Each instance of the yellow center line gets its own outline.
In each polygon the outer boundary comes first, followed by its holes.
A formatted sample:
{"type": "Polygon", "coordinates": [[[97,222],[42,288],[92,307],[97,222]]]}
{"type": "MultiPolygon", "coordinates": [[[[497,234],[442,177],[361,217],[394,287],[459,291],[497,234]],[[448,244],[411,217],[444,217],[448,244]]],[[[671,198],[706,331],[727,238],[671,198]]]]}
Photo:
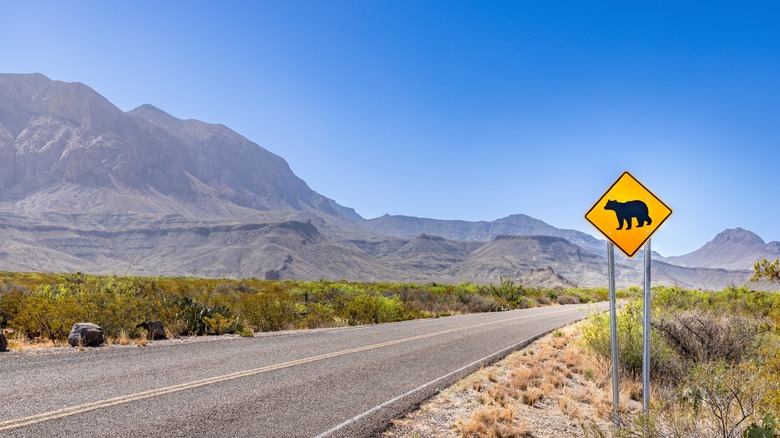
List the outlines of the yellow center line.
{"type": "Polygon", "coordinates": [[[456,332],[524,319],[555,314],[572,310],[564,309],[547,313],[521,316],[445,330],[388,341],[309,357],[213,377],[145,391],[74,406],[15,419],[0,421],[0,431],[13,429],[108,407],[195,388],[254,375],[356,353],[400,344],[456,332]]]}

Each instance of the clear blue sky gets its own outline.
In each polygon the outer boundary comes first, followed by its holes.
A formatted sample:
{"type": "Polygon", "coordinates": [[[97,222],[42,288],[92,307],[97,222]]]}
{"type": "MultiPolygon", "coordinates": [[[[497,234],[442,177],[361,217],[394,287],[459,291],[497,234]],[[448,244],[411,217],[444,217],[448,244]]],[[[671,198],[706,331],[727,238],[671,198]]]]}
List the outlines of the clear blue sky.
{"type": "Polygon", "coordinates": [[[491,220],[521,212],[558,226],[598,234],[582,216],[623,170],[629,170],[675,211],[653,239],[653,249],[664,255],[679,255],[694,250],[727,228],[741,227],[754,231],[767,241],[780,240],[780,195],[777,190],[780,149],[780,3],[691,2],[475,1],[131,1],[0,1],[0,72],[40,72],[53,79],[86,83],[126,111],[148,102],[176,116],[224,124],[287,160],[294,172],[314,189],[369,218],[387,213],[444,219],[491,220]]]}

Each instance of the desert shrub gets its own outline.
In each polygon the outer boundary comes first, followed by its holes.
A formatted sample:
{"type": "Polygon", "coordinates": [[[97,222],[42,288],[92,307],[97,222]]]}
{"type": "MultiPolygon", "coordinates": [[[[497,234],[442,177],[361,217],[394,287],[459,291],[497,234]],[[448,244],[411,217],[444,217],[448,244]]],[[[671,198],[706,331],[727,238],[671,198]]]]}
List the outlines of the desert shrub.
{"type": "MultiPolygon", "coordinates": [[[[654,383],[652,416],[646,419],[658,426],[661,436],[704,436],[737,437],[745,433],[749,423],[760,421],[765,412],[776,412],[780,407],[780,357],[775,323],[780,309],[778,295],[752,291],[742,287],[732,287],[716,292],[689,291],[675,287],[659,287],[654,290],[651,342],[651,373],[654,383]]],[[[635,300],[621,310],[618,317],[619,357],[621,371],[637,378],[641,368],[641,302],[635,300]]],[[[590,317],[583,331],[585,345],[603,367],[609,365],[609,315],[601,314],[590,317]]],[[[641,434],[643,418],[638,416],[624,423],[623,427],[628,435],[641,434]]]]}
{"type": "Polygon", "coordinates": [[[704,292],[688,290],[676,286],[670,287],[662,287],[653,288],[653,304],[657,307],[666,309],[671,311],[676,310],[684,310],[704,307],[710,298],[704,292]]]}
{"type": "MultiPolygon", "coordinates": [[[[234,333],[242,328],[238,317],[234,316],[230,310],[223,306],[209,307],[195,300],[191,297],[185,296],[173,300],[173,305],[176,310],[174,318],[179,321],[183,322],[184,331],[178,334],[200,335],[215,334],[215,330],[219,330],[219,334],[234,333]]],[[[179,325],[174,322],[173,326],[179,325]]]]}
{"type": "Polygon", "coordinates": [[[189,296],[185,296],[180,298],[174,299],[175,306],[178,308],[177,316],[184,321],[186,332],[181,334],[202,335],[206,334],[206,327],[202,317],[210,315],[208,307],[189,296]]]}
{"type": "Polygon", "coordinates": [[[73,324],[84,319],[84,313],[76,298],[69,290],[46,285],[38,288],[32,293],[24,293],[18,296],[17,311],[9,323],[12,328],[31,339],[41,336],[49,339],[57,344],[66,338],[73,324]]]}
{"type": "Polygon", "coordinates": [[[95,323],[102,327],[107,337],[118,338],[122,332],[134,337],[140,336],[140,331],[135,327],[138,323],[151,319],[157,319],[153,301],[150,297],[146,296],[135,280],[127,279],[119,279],[110,277],[92,286],[81,290],[78,294],[78,301],[83,310],[84,316],[88,321],[95,323]]]}
{"type": "Polygon", "coordinates": [[[239,306],[241,314],[244,316],[246,323],[256,331],[278,331],[290,325],[293,321],[295,317],[295,307],[292,298],[286,294],[254,293],[242,295],[239,306]]]}
{"type": "Polygon", "coordinates": [[[557,299],[558,303],[563,305],[570,304],[580,304],[581,300],[579,296],[572,294],[562,294],[557,297],[557,299]]]}
{"type": "Polygon", "coordinates": [[[300,328],[308,328],[310,329],[330,326],[334,324],[334,311],[332,307],[321,303],[309,303],[302,306],[298,312],[299,317],[296,321],[296,326],[300,328]]]}
{"type": "Polygon", "coordinates": [[[439,285],[428,285],[424,286],[406,285],[395,293],[400,298],[408,312],[413,311],[418,312],[414,317],[436,316],[443,314],[468,313],[474,311],[470,306],[479,307],[479,312],[492,310],[490,304],[482,306],[471,300],[479,293],[466,285],[461,285],[444,287],[439,285]]]}
{"type": "Polygon", "coordinates": [[[215,311],[203,317],[203,323],[205,327],[205,333],[214,335],[231,334],[235,333],[238,331],[243,331],[243,327],[239,323],[239,319],[236,317],[226,316],[219,311],[215,311]]]}
{"type": "Polygon", "coordinates": [[[760,320],[735,314],[717,314],[710,312],[698,310],[670,313],[663,313],[652,321],[652,327],[658,330],[671,348],[686,361],[697,363],[703,363],[715,360],[722,360],[732,364],[740,363],[745,358],[755,352],[759,336],[768,331],[768,325],[760,320]]]}
{"type": "Polygon", "coordinates": [[[757,358],[755,361],[762,365],[760,378],[770,383],[764,402],[765,402],[768,412],[780,412],[780,350],[780,340],[777,334],[768,335],[765,341],[761,343],[758,349],[757,358]]]}
{"type": "Polygon", "coordinates": [[[346,320],[349,325],[371,324],[397,321],[406,319],[403,304],[398,296],[387,298],[380,295],[368,294],[361,294],[350,297],[341,307],[337,313],[346,320]]]}
{"type": "MultiPolygon", "coordinates": [[[[592,302],[607,301],[609,298],[609,292],[607,288],[583,289],[575,288],[568,291],[580,297],[581,302],[592,302]]],[[[620,299],[625,299],[630,297],[629,291],[623,290],[618,290],[616,293],[616,297],[620,299]]]]}
{"type": "Polygon", "coordinates": [[[4,280],[0,286],[0,329],[8,326],[8,322],[18,314],[25,296],[30,294],[29,290],[8,280],[4,280]]]}
{"type": "Polygon", "coordinates": [[[525,290],[521,284],[517,284],[510,278],[506,278],[500,277],[500,281],[498,285],[490,284],[483,289],[491,295],[499,299],[508,304],[508,308],[515,308],[513,309],[533,307],[531,302],[526,295],[525,290]]]}
{"type": "MultiPolygon", "coordinates": [[[[756,419],[767,408],[763,403],[765,394],[770,390],[771,383],[761,378],[759,367],[753,361],[734,364],[719,360],[696,365],[691,371],[687,379],[679,385],[677,393],[677,405],[687,405],[698,417],[703,429],[711,431],[707,435],[729,438],[742,436],[748,421],[756,419]]],[[[674,411],[678,410],[677,406],[673,406],[674,411]]]]}
{"type": "MultiPolygon", "coordinates": [[[[643,331],[642,316],[643,310],[640,302],[635,301],[626,305],[618,313],[617,320],[618,342],[618,365],[621,372],[633,378],[641,378],[642,368],[642,341],[643,331]]],[[[600,362],[602,369],[609,369],[611,360],[611,348],[609,318],[609,313],[592,314],[583,328],[583,341],[586,348],[591,351],[600,362]]],[[[652,330],[650,343],[651,353],[651,374],[655,376],[666,376],[670,375],[669,363],[670,351],[662,338],[656,332],[652,330]]]]}

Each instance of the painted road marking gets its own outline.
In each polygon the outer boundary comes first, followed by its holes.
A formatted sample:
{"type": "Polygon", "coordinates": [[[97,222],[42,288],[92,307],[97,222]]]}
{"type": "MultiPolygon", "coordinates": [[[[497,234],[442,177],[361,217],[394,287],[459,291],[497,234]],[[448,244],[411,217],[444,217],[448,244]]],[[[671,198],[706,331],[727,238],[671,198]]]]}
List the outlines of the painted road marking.
{"type": "Polygon", "coordinates": [[[496,360],[502,356],[527,345],[550,331],[545,331],[517,343],[500,351],[477,360],[445,375],[424,384],[380,404],[350,419],[345,421],[318,435],[314,438],[325,438],[359,421],[363,418],[416,393],[423,390],[444,380],[470,369],[496,360]]]}
{"type": "Polygon", "coordinates": [[[240,378],[310,363],[332,358],[381,348],[456,332],[524,319],[551,315],[579,309],[566,309],[545,313],[521,316],[435,332],[398,339],[309,357],[281,363],[194,381],[107,399],[60,409],[15,419],[0,421],[0,431],[9,430],[66,417],[82,413],[140,400],[164,395],[240,378]]]}

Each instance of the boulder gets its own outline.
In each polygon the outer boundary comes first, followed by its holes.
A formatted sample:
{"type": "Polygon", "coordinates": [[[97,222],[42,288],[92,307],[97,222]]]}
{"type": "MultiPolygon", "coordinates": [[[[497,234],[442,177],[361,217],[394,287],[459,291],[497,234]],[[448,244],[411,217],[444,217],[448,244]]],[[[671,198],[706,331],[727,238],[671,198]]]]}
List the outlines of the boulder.
{"type": "Polygon", "coordinates": [[[103,343],[104,341],[103,329],[94,323],[77,323],[73,325],[68,338],[68,343],[74,347],[79,345],[86,346],[97,346],[103,343]]]}
{"type": "Polygon", "coordinates": [[[7,340],[3,333],[0,333],[0,352],[2,352],[6,351],[7,347],[7,340]]]}
{"type": "Polygon", "coordinates": [[[167,338],[162,321],[146,321],[141,323],[136,326],[138,328],[142,328],[146,329],[148,333],[147,338],[154,340],[167,339],[167,338]]]}

